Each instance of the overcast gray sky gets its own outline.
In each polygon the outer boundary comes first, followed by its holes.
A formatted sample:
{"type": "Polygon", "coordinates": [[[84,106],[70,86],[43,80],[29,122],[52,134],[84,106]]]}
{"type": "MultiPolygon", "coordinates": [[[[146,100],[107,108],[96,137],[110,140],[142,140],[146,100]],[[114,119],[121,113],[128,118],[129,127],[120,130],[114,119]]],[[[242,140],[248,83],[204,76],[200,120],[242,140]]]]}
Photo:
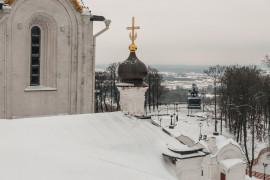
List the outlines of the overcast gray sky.
{"type": "MultiPolygon", "coordinates": [[[[112,20],[111,26],[109,30],[97,38],[97,45],[96,64],[104,64],[126,60],[129,54],[128,47],[131,42],[129,39],[129,33],[125,28],[131,25],[132,16],[135,16],[136,20],[135,24],[142,28],[137,31],[138,37],[135,43],[138,47],[137,55],[139,59],[148,64],[181,64],[191,65],[242,64],[260,64],[266,53],[270,53],[270,0],[132,0],[84,0],[85,4],[89,7],[93,14],[106,16],[104,17],[112,20]]],[[[94,22],[94,28],[95,32],[104,27],[103,22],[94,22]]]]}

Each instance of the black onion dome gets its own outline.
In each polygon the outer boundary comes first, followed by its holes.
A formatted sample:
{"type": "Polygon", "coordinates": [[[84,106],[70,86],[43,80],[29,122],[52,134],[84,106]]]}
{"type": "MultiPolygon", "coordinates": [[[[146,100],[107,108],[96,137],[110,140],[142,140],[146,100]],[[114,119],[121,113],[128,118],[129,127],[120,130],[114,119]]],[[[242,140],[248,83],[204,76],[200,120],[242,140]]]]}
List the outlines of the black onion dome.
{"type": "Polygon", "coordinates": [[[147,69],[146,65],[137,58],[135,52],[130,52],[130,55],[127,60],[126,60],[120,64],[118,70],[118,74],[120,78],[120,81],[124,83],[133,83],[137,86],[144,86],[143,83],[144,78],[147,76],[147,69]]]}

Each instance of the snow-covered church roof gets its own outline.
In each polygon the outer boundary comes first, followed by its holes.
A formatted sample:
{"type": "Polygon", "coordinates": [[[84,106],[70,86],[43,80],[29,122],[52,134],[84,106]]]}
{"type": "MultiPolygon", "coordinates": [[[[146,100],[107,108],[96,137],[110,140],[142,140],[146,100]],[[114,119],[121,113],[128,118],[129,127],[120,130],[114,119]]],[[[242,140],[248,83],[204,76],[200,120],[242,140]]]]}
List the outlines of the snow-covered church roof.
{"type": "MultiPolygon", "coordinates": [[[[80,12],[83,12],[84,7],[85,8],[83,0],[70,0],[73,4],[76,9],[80,12]]],[[[5,3],[10,5],[16,0],[5,0],[5,3]]]]}
{"type": "MultiPolygon", "coordinates": [[[[18,180],[26,180],[46,179],[55,180],[63,179],[67,180],[72,179],[84,179],[101,180],[105,179],[154,180],[176,180],[177,178],[174,166],[163,157],[161,153],[168,152],[168,148],[166,144],[175,144],[179,141],[165,133],[158,127],[152,125],[150,121],[138,119],[127,116],[120,112],[108,113],[77,115],[31,118],[8,120],[0,120],[0,169],[1,167],[0,179],[18,180]]],[[[185,150],[190,150],[184,145],[180,146],[185,150]]]]}

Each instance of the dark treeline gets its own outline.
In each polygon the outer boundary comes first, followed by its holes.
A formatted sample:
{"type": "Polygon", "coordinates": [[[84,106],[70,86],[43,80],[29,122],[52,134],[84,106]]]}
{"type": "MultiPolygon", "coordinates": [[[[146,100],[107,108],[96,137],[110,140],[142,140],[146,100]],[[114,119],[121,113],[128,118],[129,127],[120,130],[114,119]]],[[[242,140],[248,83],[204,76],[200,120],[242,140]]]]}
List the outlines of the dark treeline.
{"type": "Polygon", "coordinates": [[[186,103],[188,98],[190,95],[188,94],[188,90],[183,88],[179,86],[175,86],[177,87],[174,89],[170,89],[166,88],[165,90],[166,94],[166,97],[164,97],[164,103],[169,104],[177,102],[182,103],[186,103]]]}
{"type": "Polygon", "coordinates": [[[119,63],[113,63],[109,65],[105,71],[95,72],[95,112],[109,112],[116,111],[120,110],[120,95],[118,90],[116,86],[116,82],[118,82],[119,78],[117,72],[117,68],[118,70],[119,63]]]}
{"type": "Polygon", "coordinates": [[[211,67],[205,72],[213,79],[216,97],[216,106],[218,110],[216,111],[221,120],[220,132],[222,133],[222,122],[224,122],[229,131],[235,135],[236,141],[242,145],[246,153],[246,157],[250,171],[251,173],[254,159],[255,139],[260,140],[258,141],[266,140],[266,134],[269,134],[270,130],[270,122],[269,118],[270,112],[270,76],[265,74],[262,70],[255,66],[239,66],[226,66],[228,67],[215,66],[211,67]]]}
{"type": "MultiPolygon", "coordinates": [[[[107,67],[105,71],[96,72],[95,75],[95,112],[107,112],[116,111],[120,110],[120,95],[116,85],[119,81],[117,70],[118,70],[119,63],[112,63],[107,67]]],[[[163,81],[163,77],[161,73],[156,69],[148,66],[148,74],[145,80],[149,87],[145,94],[146,99],[145,102],[145,108],[152,109],[158,108],[165,93],[165,88],[161,84],[163,81]]]]}
{"type": "Polygon", "coordinates": [[[149,87],[145,95],[145,109],[149,108],[148,109],[150,112],[152,108],[153,110],[157,109],[161,105],[161,101],[163,98],[165,94],[165,87],[161,84],[163,81],[163,77],[161,73],[156,69],[149,66],[148,67],[148,74],[145,80],[149,87]]]}

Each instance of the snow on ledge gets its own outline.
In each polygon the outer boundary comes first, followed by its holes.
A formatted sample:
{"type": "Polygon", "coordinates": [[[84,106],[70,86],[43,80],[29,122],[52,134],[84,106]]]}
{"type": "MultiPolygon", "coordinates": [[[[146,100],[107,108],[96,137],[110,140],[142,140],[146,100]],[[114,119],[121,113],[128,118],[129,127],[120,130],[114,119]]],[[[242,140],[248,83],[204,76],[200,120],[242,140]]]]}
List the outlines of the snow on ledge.
{"type": "Polygon", "coordinates": [[[223,160],[219,162],[221,164],[228,170],[232,169],[234,166],[241,164],[246,164],[243,160],[239,159],[225,159],[227,160],[223,160]]]}
{"type": "Polygon", "coordinates": [[[134,84],[132,83],[117,83],[116,86],[123,87],[134,87],[134,84]]]}

